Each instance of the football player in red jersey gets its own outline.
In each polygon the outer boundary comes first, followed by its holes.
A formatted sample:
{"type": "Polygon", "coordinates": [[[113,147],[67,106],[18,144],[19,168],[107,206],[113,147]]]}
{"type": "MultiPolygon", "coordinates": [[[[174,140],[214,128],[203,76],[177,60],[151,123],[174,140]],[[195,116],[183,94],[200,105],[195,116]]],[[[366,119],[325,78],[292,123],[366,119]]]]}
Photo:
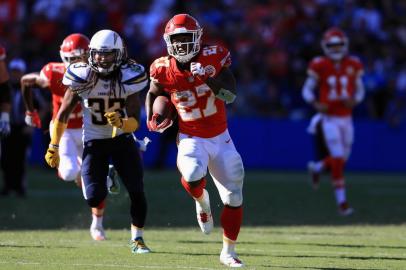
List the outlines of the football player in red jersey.
{"type": "Polygon", "coordinates": [[[320,125],[324,140],[328,150],[328,155],[322,160],[315,162],[309,162],[308,167],[313,179],[314,187],[318,186],[319,174],[326,169],[330,171],[339,213],[344,216],[353,214],[353,210],[349,205],[346,198],[346,193],[344,177],[344,165],[350,154],[354,135],[352,116],[352,109],[364,99],[364,88],[362,80],[363,70],[363,66],[359,59],[348,55],[348,39],[344,32],[337,28],[331,28],[325,32],[321,43],[325,56],[317,57],[310,62],[308,69],[308,76],[304,84],[302,91],[303,97],[305,101],[313,106],[318,112],[311,122],[309,130],[314,131],[317,125],[320,125]]]}
{"type": "Polygon", "coordinates": [[[178,14],[169,20],[165,29],[164,37],[169,55],[157,59],[151,64],[150,71],[151,83],[146,99],[147,125],[150,131],[161,131],[169,121],[157,124],[157,117],[153,116],[152,106],[156,97],[165,93],[169,94],[172,102],[177,109],[179,128],[177,164],[182,176],[181,183],[195,201],[198,222],[202,231],[207,234],[213,229],[213,219],[211,215],[209,195],[205,188],[207,168],[217,188],[224,206],[221,216],[221,224],[223,228],[223,248],[220,255],[220,262],[231,267],[242,267],[243,263],[238,258],[235,251],[235,246],[242,220],[242,191],[244,175],[244,170],[242,160],[234,145],[227,128],[227,124],[225,104],[233,102],[236,96],[236,86],[235,79],[229,68],[231,61],[229,50],[219,45],[202,45],[201,39],[203,31],[198,22],[191,16],[187,14],[178,14]]]}
{"type": "Polygon", "coordinates": [[[9,75],[5,61],[6,57],[6,50],[0,45],[0,136],[7,136],[10,132],[10,121],[11,99],[11,89],[9,83],[9,75]]]}
{"type": "MultiPolygon", "coordinates": [[[[23,98],[27,109],[25,120],[27,125],[34,127],[41,128],[41,121],[38,112],[34,109],[31,87],[38,87],[51,90],[52,96],[52,106],[53,108],[52,119],[55,119],[62,102],[66,89],[62,82],[64,74],[68,65],[75,62],[87,60],[89,48],[89,40],[85,35],[76,33],[67,36],[63,41],[60,47],[60,55],[63,62],[51,62],[47,64],[42,68],[40,73],[32,73],[24,75],[21,79],[23,98]]],[[[83,147],[82,136],[82,109],[79,102],[70,115],[67,129],[63,136],[59,147],[60,159],[60,165],[58,168],[58,176],[65,181],[75,181],[81,187],[81,176],[80,172],[81,168],[83,147]]],[[[105,205],[103,201],[98,207],[92,208],[92,223],[90,229],[91,236],[95,240],[105,240],[105,234],[102,224],[105,205]]],[[[112,167],[110,174],[114,175],[114,170],[112,167]]]]}

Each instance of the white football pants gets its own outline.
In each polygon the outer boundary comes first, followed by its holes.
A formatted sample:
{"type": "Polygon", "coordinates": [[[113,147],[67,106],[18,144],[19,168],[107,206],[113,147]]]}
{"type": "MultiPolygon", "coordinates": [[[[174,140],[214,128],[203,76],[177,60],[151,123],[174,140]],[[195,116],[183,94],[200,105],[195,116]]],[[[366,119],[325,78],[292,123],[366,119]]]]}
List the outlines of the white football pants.
{"type": "Polygon", "coordinates": [[[223,204],[236,207],[240,206],[243,202],[242,191],[244,175],[244,170],[242,160],[233,143],[227,129],[224,133],[212,138],[203,138],[191,136],[180,133],[179,138],[177,164],[179,170],[186,181],[191,182],[199,180],[207,174],[207,168],[219,192],[223,204]]]}
{"type": "Polygon", "coordinates": [[[343,158],[346,160],[349,158],[354,138],[354,131],[353,124],[351,116],[342,117],[336,116],[331,116],[323,115],[322,120],[322,128],[327,146],[332,157],[343,158]]]}
{"type": "MultiPolygon", "coordinates": [[[[60,161],[58,169],[58,174],[61,179],[65,181],[73,181],[77,178],[80,173],[81,169],[82,157],[83,150],[82,135],[82,128],[74,129],[70,129],[66,128],[62,136],[60,141],[59,148],[60,161]]],[[[50,130],[52,130],[52,122],[50,125],[50,130]]]]}

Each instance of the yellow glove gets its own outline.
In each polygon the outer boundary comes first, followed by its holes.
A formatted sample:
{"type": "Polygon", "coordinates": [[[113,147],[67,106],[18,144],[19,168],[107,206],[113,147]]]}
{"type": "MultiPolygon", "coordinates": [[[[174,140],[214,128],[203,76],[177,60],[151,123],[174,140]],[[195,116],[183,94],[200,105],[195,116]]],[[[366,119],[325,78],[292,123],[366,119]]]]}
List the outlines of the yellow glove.
{"type": "Polygon", "coordinates": [[[59,166],[60,157],[59,156],[59,143],[64,132],[67,126],[67,123],[60,122],[59,120],[55,119],[53,122],[51,133],[51,140],[45,156],[45,159],[47,163],[50,167],[54,168],[59,166]]]}
{"type": "Polygon", "coordinates": [[[122,129],[124,132],[129,133],[133,132],[138,129],[139,125],[138,121],[133,117],[125,118],[121,118],[121,116],[119,112],[107,112],[103,115],[106,117],[109,124],[114,127],[122,129]]]}
{"type": "Polygon", "coordinates": [[[114,127],[121,128],[122,124],[123,124],[122,122],[120,113],[116,111],[112,112],[107,112],[103,115],[106,117],[109,124],[114,127]]]}
{"type": "Polygon", "coordinates": [[[45,159],[47,163],[50,167],[55,168],[59,166],[60,159],[59,154],[59,146],[54,144],[50,144],[47,150],[47,152],[45,156],[45,159]]]}

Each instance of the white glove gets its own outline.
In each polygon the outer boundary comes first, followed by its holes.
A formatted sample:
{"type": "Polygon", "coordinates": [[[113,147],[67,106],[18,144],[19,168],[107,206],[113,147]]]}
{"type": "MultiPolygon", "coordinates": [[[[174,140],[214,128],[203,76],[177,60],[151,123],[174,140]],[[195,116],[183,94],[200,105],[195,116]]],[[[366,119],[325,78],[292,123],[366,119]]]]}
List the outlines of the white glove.
{"type": "Polygon", "coordinates": [[[191,62],[190,67],[190,68],[192,75],[198,78],[203,81],[206,81],[209,76],[209,74],[207,74],[204,68],[201,64],[202,63],[196,62],[191,62]]]}
{"type": "Polygon", "coordinates": [[[33,127],[40,128],[42,127],[41,120],[37,111],[36,110],[32,111],[34,112],[26,111],[25,119],[25,123],[29,126],[33,127]]]}
{"type": "Polygon", "coordinates": [[[139,150],[145,152],[147,150],[147,146],[151,141],[148,137],[144,137],[144,139],[142,140],[138,139],[133,133],[133,136],[135,140],[139,145],[139,150]]]}
{"type": "Polygon", "coordinates": [[[2,112],[0,116],[0,136],[7,136],[10,132],[10,118],[9,113],[5,112],[2,112]]]}

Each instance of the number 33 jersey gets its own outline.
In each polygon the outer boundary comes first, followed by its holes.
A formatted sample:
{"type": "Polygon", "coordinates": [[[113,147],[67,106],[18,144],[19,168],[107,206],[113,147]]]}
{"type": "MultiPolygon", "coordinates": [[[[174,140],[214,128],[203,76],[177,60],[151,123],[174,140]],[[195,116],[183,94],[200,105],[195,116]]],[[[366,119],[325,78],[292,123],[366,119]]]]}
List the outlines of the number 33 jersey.
{"type": "MultiPolygon", "coordinates": [[[[95,71],[86,63],[76,63],[69,66],[64,75],[63,84],[74,90],[80,89],[79,95],[82,99],[83,114],[83,123],[84,127],[83,134],[83,142],[95,139],[106,139],[112,137],[112,126],[108,124],[107,120],[104,115],[106,112],[117,111],[121,113],[122,117],[127,117],[125,107],[127,97],[144,89],[148,83],[148,79],[144,67],[138,64],[125,64],[120,67],[121,76],[116,76],[116,79],[98,77],[95,71]]],[[[117,129],[116,135],[122,134],[121,129],[117,129]]]]}
{"type": "MultiPolygon", "coordinates": [[[[178,113],[179,129],[181,133],[204,138],[209,138],[219,135],[227,129],[226,111],[224,102],[216,97],[210,88],[204,82],[192,76],[189,66],[187,70],[182,70],[178,68],[176,60],[173,57],[167,56],[156,59],[150,66],[150,76],[151,80],[163,87],[164,91],[170,94],[171,101],[175,106],[178,113]]],[[[207,73],[212,77],[218,75],[222,68],[230,66],[231,62],[230,52],[222,46],[214,45],[216,46],[203,46],[200,52],[193,61],[201,63],[207,73]]]]}
{"type": "Polygon", "coordinates": [[[327,57],[315,57],[310,63],[308,69],[308,75],[318,78],[319,102],[328,105],[328,110],[326,114],[338,116],[346,116],[351,115],[352,110],[344,105],[343,100],[354,97],[356,89],[356,81],[363,73],[363,64],[355,57],[347,56],[343,58],[339,64],[336,64],[327,57]]]}

